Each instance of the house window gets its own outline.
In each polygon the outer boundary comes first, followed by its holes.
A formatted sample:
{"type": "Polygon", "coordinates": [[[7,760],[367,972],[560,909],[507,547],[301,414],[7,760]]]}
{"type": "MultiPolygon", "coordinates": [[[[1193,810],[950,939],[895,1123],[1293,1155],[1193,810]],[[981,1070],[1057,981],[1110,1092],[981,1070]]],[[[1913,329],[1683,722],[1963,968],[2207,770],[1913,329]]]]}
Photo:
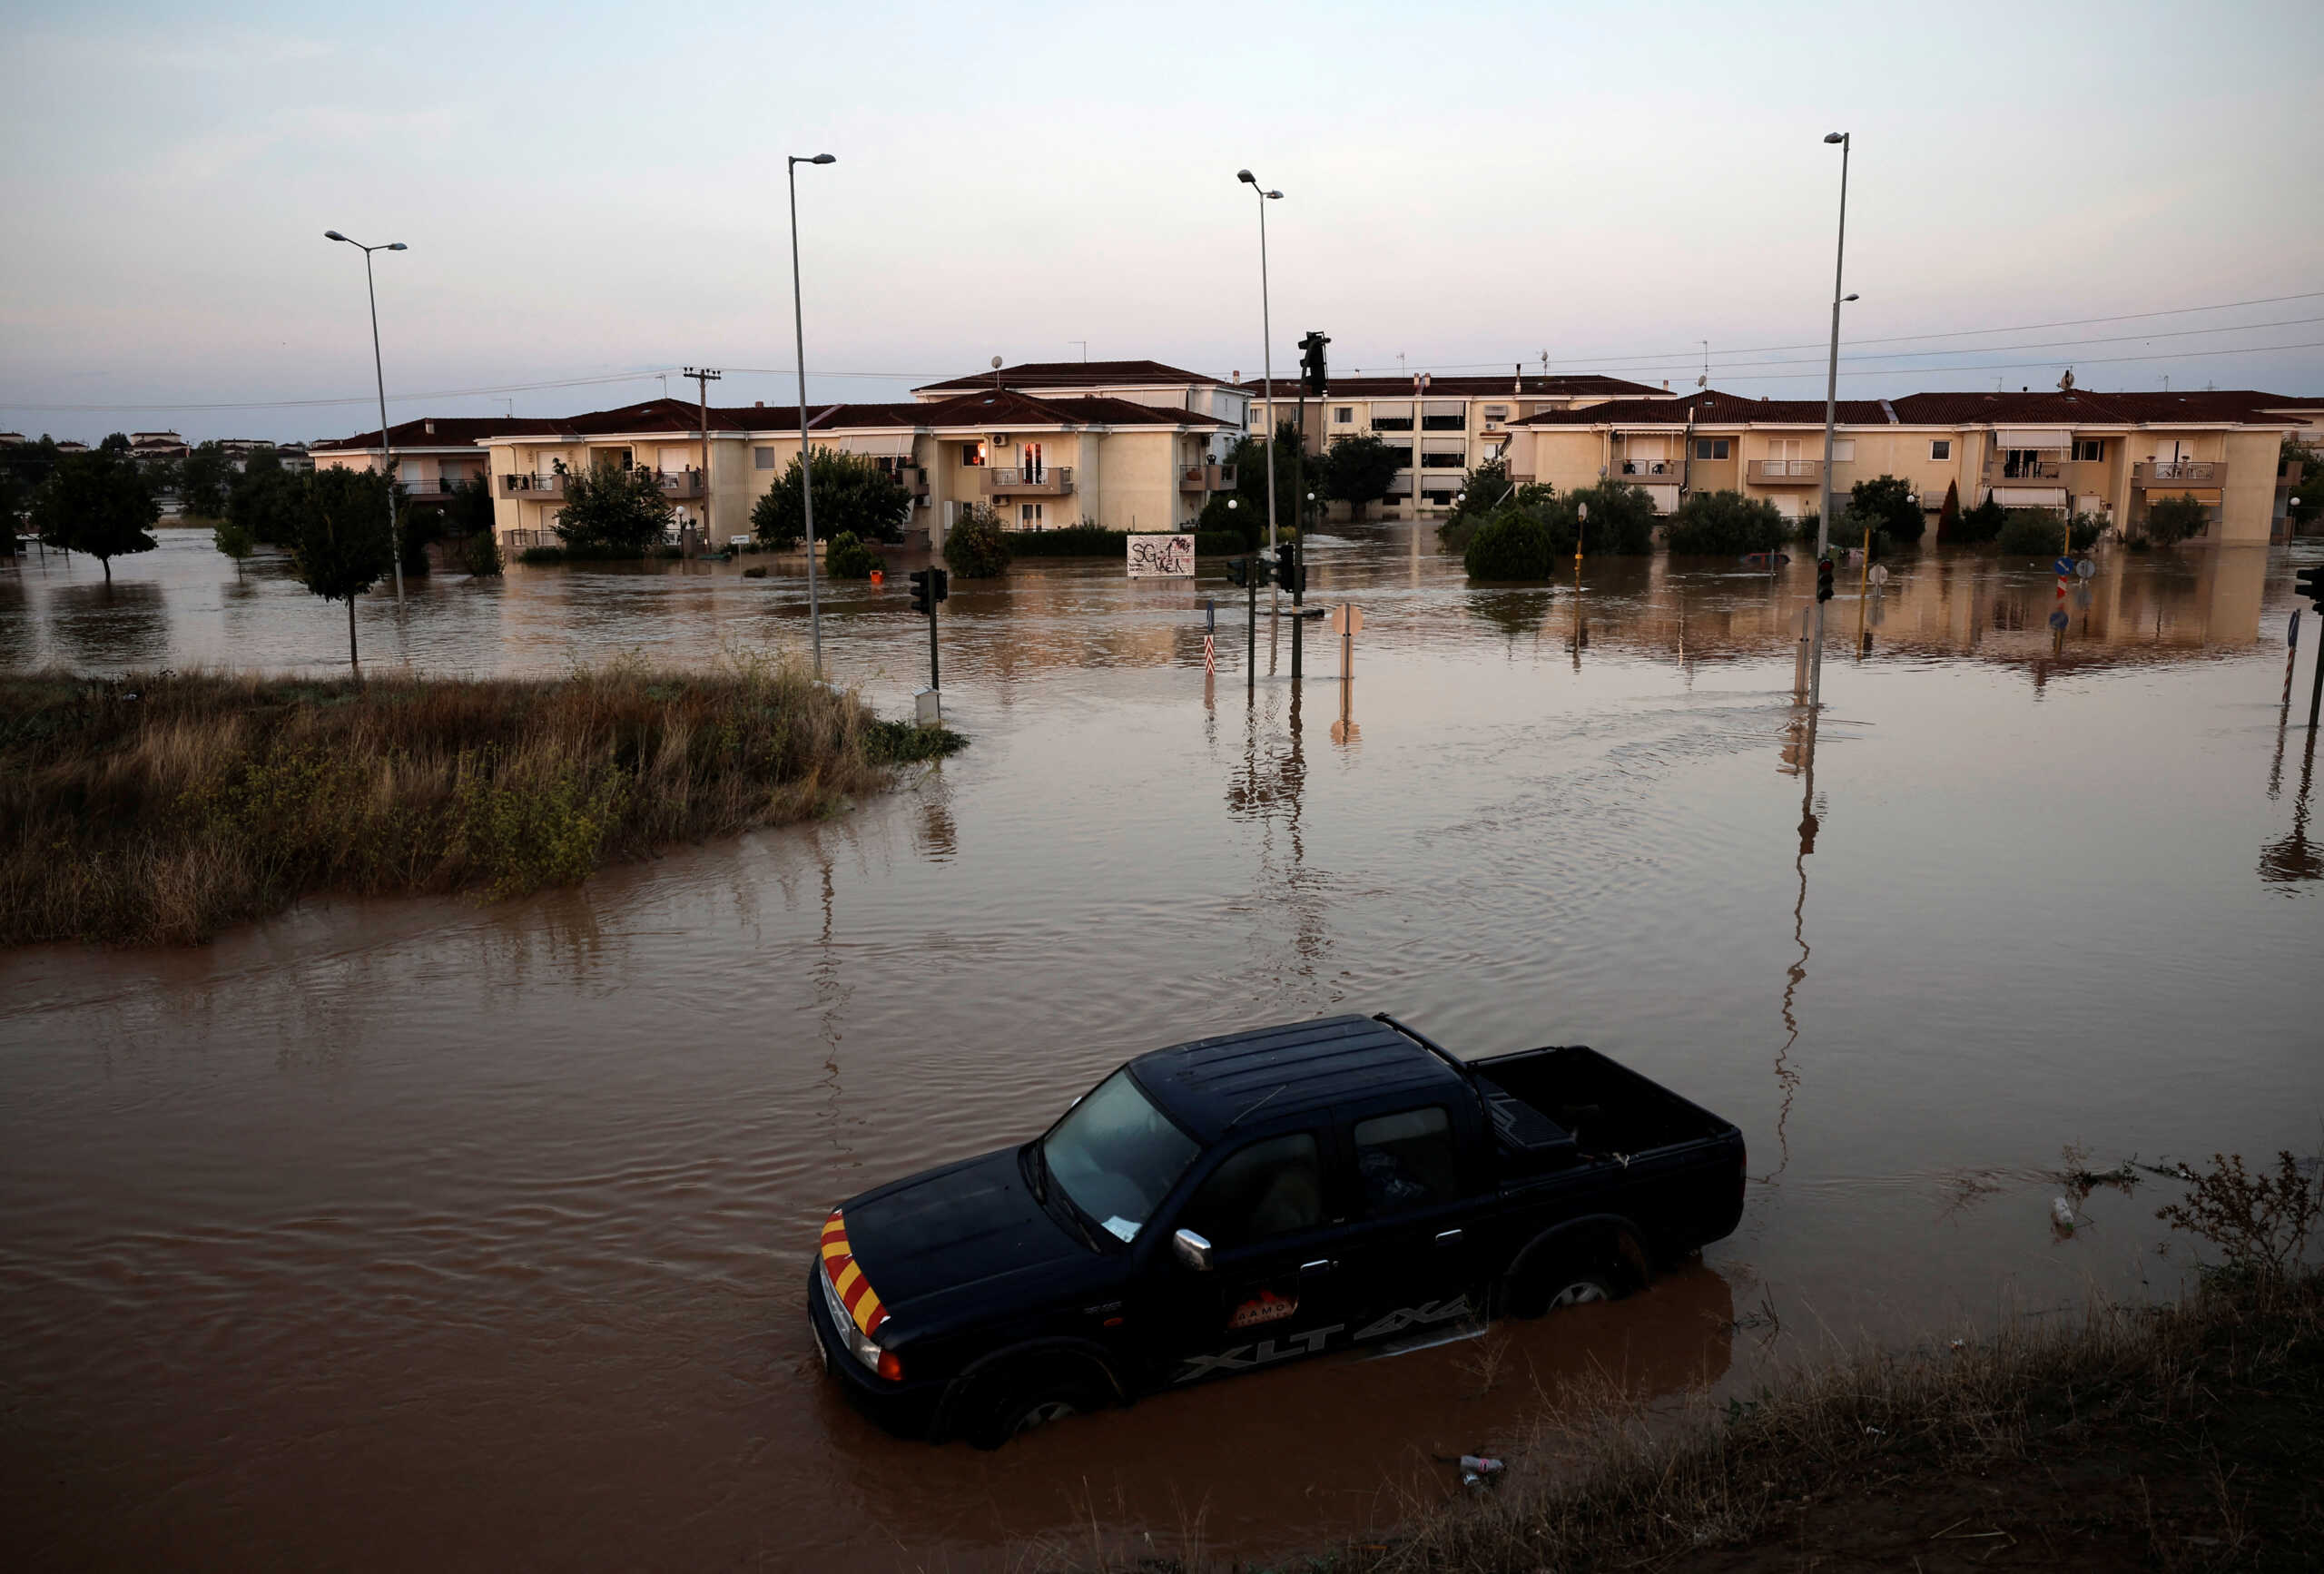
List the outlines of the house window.
{"type": "Polygon", "coordinates": [[[1852,462],[1855,457],[1856,442],[1854,438],[1835,438],[1832,442],[1832,457],[1835,462],[1852,462]]]}
{"type": "Polygon", "coordinates": [[[1421,424],[1423,430],[1462,430],[1465,426],[1465,416],[1462,414],[1426,414],[1422,417],[1421,424]]]}
{"type": "Polygon", "coordinates": [[[1019,504],[1019,528],[1030,530],[1040,530],[1045,528],[1044,504],[1028,502],[1019,504]]]}
{"type": "Polygon", "coordinates": [[[1354,407],[1335,407],[1334,418],[1334,424],[1343,425],[1354,424],[1354,407]]]}
{"type": "Polygon", "coordinates": [[[2073,446],[2073,458],[2079,462],[2096,462],[2103,459],[2103,439],[2074,439],[2073,446]]]}
{"type": "Polygon", "coordinates": [[[1507,419],[1509,415],[1509,406],[1490,405],[1483,407],[1482,414],[1486,422],[1500,422],[1507,419]]]}
{"type": "Polygon", "coordinates": [[[961,448],[961,463],[963,467],[977,467],[986,466],[988,462],[987,445],[984,441],[963,442],[961,448]]]}
{"type": "Polygon", "coordinates": [[[1695,459],[1703,461],[1724,460],[1730,458],[1730,438],[1698,438],[1695,443],[1695,459]]]}
{"type": "Polygon", "coordinates": [[[774,449],[770,447],[758,447],[753,449],[754,468],[758,470],[772,470],[774,467],[774,449]]]}
{"type": "Polygon", "coordinates": [[[1408,432],[1413,429],[1413,422],[1410,417],[1384,417],[1375,416],[1371,423],[1374,430],[1384,432],[1408,432]]]}
{"type": "Polygon", "coordinates": [[[1423,453],[1421,457],[1422,467],[1425,468],[1465,468],[1464,456],[1457,452],[1446,453],[1423,453]]]}
{"type": "Polygon", "coordinates": [[[1929,445],[1929,457],[1932,461],[1949,461],[1952,457],[1952,439],[1931,439],[1929,445]]]}
{"type": "Polygon", "coordinates": [[[1452,490],[1442,490],[1431,489],[1423,494],[1424,500],[1432,505],[1449,506],[1453,501],[1454,494],[1452,490]]]}

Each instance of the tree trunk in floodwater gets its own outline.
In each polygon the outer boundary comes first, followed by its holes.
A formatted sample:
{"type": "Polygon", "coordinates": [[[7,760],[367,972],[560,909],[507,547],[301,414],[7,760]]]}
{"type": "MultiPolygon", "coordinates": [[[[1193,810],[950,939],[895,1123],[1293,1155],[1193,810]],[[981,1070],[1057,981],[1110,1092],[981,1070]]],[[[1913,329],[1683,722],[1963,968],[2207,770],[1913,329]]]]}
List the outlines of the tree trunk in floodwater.
{"type": "Polygon", "coordinates": [[[357,645],[356,615],[351,595],[347,600],[350,644],[350,666],[356,680],[359,684],[361,678],[357,645]]]}

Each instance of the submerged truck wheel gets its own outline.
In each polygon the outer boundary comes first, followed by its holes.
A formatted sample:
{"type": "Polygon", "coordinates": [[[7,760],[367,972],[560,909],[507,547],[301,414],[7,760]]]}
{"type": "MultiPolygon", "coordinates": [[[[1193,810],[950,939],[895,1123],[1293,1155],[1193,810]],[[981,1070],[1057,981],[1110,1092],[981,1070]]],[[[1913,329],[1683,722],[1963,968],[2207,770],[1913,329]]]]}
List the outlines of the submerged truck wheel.
{"type": "Polygon", "coordinates": [[[1564,1307],[1620,1300],[1644,1284],[1643,1254],[1624,1239],[1594,1239],[1540,1242],[1519,1256],[1499,1287],[1498,1310],[1510,1316],[1531,1319],[1564,1307]]]}
{"type": "Polygon", "coordinates": [[[1006,1366],[970,1379],[964,1392],[949,1406],[953,1431],[980,1449],[996,1449],[1018,1436],[1075,1415],[1103,1409],[1116,1402],[1117,1394],[1111,1386],[1076,1364],[1025,1364],[1006,1366]]]}

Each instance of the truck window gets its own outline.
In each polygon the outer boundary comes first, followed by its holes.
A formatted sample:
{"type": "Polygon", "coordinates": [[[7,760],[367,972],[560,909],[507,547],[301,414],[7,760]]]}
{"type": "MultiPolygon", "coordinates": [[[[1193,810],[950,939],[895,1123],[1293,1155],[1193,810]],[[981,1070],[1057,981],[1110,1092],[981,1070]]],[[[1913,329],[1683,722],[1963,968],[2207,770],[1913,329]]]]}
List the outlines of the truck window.
{"type": "Polygon", "coordinates": [[[1354,1139],[1367,1214],[1378,1217],[1452,1202],[1460,1195],[1448,1111],[1442,1107],[1428,1107],[1361,1120],[1354,1126],[1354,1139]]]}
{"type": "Polygon", "coordinates": [[[1153,1106],[1125,1068],[1115,1073],[1063,1117],[1043,1142],[1041,1150],[1049,1175],[1077,1205],[1120,1240],[1133,1240],[1147,1217],[1197,1155],[1198,1147],[1153,1106]]]}
{"type": "Polygon", "coordinates": [[[1317,1139],[1313,1134],[1301,1133],[1256,1143],[1229,1156],[1206,1181],[1187,1206],[1180,1225],[1203,1235],[1217,1249],[1226,1250],[1319,1225],[1323,1219],[1323,1191],[1317,1139]]]}

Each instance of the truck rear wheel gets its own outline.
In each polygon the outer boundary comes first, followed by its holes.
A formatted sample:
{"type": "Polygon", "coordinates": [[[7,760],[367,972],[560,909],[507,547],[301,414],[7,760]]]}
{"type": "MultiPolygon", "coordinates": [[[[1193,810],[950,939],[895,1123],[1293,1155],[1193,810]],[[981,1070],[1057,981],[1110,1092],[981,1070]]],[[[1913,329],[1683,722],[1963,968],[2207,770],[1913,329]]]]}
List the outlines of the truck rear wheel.
{"type": "Polygon", "coordinates": [[[1500,1298],[1504,1311],[1512,1316],[1531,1319],[1561,1308],[1620,1299],[1632,1289],[1631,1277],[1617,1256],[1607,1254],[1560,1252],[1538,1263],[1521,1263],[1503,1283],[1500,1298]]]}

